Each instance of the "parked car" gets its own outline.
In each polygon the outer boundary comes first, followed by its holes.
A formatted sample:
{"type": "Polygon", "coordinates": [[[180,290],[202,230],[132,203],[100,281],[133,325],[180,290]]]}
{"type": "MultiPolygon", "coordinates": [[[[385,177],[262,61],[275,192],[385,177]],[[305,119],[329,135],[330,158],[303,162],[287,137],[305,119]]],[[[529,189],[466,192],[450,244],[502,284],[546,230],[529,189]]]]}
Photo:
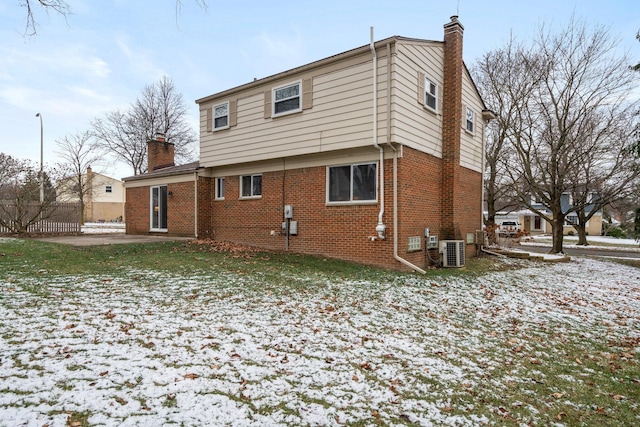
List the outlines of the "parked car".
{"type": "Polygon", "coordinates": [[[518,221],[510,220],[506,220],[501,222],[497,232],[500,237],[516,237],[520,231],[520,225],[518,221]]]}

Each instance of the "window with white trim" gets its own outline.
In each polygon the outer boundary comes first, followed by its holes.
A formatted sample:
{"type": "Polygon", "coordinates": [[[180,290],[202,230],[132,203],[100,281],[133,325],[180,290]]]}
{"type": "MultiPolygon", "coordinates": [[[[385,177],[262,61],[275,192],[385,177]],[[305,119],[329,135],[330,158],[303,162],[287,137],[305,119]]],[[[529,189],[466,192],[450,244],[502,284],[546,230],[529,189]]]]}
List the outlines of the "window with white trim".
{"type": "Polygon", "coordinates": [[[467,106],[466,111],[466,131],[472,133],[474,132],[475,114],[473,110],[467,106]]]}
{"type": "Polygon", "coordinates": [[[225,179],[224,177],[220,177],[215,179],[215,199],[218,200],[224,200],[225,196],[225,179]]]}
{"type": "Polygon", "coordinates": [[[302,81],[297,82],[274,88],[272,94],[272,117],[298,112],[302,110],[302,102],[301,98],[302,90],[302,81]]]}
{"type": "Polygon", "coordinates": [[[113,189],[111,185],[106,185],[105,188],[105,192],[108,193],[112,193],[113,191],[113,189]]]}
{"type": "Polygon", "coordinates": [[[229,126],[229,102],[224,103],[213,106],[213,129],[216,130],[227,129],[229,126]]]}
{"type": "Polygon", "coordinates": [[[167,185],[162,185],[160,186],[153,186],[150,190],[150,229],[153,231],[167,231],[167,185]]]}
{"type": "Polygon", "coordinates": [[[365,163],[359,164],[336,166],[328,167],[327,190],[327,199],[328,203],[352,202],[377,201],[377,163],[365,163]]]}
{"type": "Polygon", "coordinates": [[[241,176],[240,183],[240,198],[254,198],[261,197],[262,193],[262,174],[256,174],[254,175],[247,175],[241,176]]]}
{"type": "Polygon", "coordinates": [[[429,78],[425,78],[425,106],[433,110],[437,110],[438,85],[434,82],[432,82],[429,78]]]}

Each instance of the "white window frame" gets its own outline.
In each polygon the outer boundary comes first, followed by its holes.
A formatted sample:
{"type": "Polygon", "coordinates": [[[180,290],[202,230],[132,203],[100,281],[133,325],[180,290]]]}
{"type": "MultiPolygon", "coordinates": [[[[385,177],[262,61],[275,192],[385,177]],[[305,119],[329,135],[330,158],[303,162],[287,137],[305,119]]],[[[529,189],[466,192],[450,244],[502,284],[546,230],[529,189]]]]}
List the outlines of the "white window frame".
{"type": "Polygon", "coordinates": [[[474,110],[467,106],[466,108],[465,117],[465,129],[467,133],[472,134],[474,133],[475,129],[475,114],[474,110]]]}
{"type": "Polygon", "coordinates": [[[105,193],[113,193],[113,189],[112,185],[106,185],[105,188],[105,193]]]}
{"type": "Polygon", "coordinates": [[[239,187],[240,191],[240,199],[258,199],[262,197],[263,183],[262,176],[264,175],[260,174],[251,174],[249,175],[244,175],[240,176],[240,183],[239,187]],[[247,177],[251,177],[250,184],[251,188],[250,191],[250,195],[246,196],[243,196],[244,178],[247,177]],[[261,181],[260,190],[260,194],[253,194],[254,180],[255,177],[260,177],[261,181]]]}
{"type": "Polygon", "coordinates": [[[374,204],[378,202],[378,162],[363,162],[361,163],[334,165],[327,166],[326,171],[326,205],[344,205],[367,204],[374,204]],[[375,165],[375,177],[374,190],[373,192],[375,196],[374,199],[353,199],[353,174],[354,168],[362,165],[375,165]],[[349,200],[341,200],[335,201],[330,200],[331,186],[331,169],[334,168],[346,167],[346,166],[350,167],[349,187],[349,200]]]}
{"type": "Polygon", "coordinates": [[[429,78],[430,77],[425,77],[424,96],[424,106],[432,111],[437,112],[438,110],[438,89],[439,87],[437,83],[429,78]],[[433,99],[434,106],[429,105],[428,100],[430,95],[433,99]],[[431,88],[432,84],[434,87],[434,92],[431,92],[431,88]]]}
{"type": "Polygon", "coordinates": [[[272,117],[277,117],[297,113],[302,111],[303,101],[302,97],[303,95],[302,80],[297,80],[299,81],[292,82],[272,88],[272,95],[271,99],[272,109],[272,117]],[[276,113],[276,103],[287,101],[295,98],[299,98],[299,103],[298,108],[276,113]],[[277,91],[288,88],[294,86],[298,86],[298,96],[291,96],[280,100],[276,100],[276,95],[277,91]]]}
{"type": "Polygon", "coordinates": [[[212,108],[212,130],[217,131],[227,129],[231,126],[229,124],[230,120],[230,110],[229,112],[230,105],[229,101],[227,101],[222,103],[214,105],[212,108]],[[218,117],[216,117],[216,109],[225,106],[226,108],[226,115],[222,115],[218,117]],[[223,118],[221,117],[226,117],[226,125],[222,126],[216,126],[216,118],[223,118]]]}
{"type": "Polygon", "coordinates": [[[149,215],[150,213],[149,221],[150,231],[161,232],[167,232],[168,228],[168,216],[166,227],[160,227],[160,219],[163,216],[167,216],[167,213],[162,211],[161,194],[161,188],[165,188],[165,203],[164,209],[167,210],[168,200],[168,190],[167,185],[159,185],[155,186],[150,186],[150,192],[149,215]],[[154,213],[154,207],[153,194],[156,189],[158,190],[158,227],[153,227],[154,213]]]}
{"type": "Polygon", "coordinates": [[[215,179],[215,200],[224,200],[225,198],[225,178],[223,177],[218,177],[216,178],[215,179]]]}

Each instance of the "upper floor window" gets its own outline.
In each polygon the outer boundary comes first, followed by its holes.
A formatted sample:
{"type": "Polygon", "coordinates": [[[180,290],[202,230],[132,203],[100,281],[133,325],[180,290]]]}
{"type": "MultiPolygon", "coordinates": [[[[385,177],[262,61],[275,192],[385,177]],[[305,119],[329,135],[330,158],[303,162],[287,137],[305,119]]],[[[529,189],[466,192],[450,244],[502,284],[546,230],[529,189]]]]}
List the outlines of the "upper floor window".
{"type": "Polygon", "coordinates": [[[471,108],[467,107],[466,110],[466,130],[471,133],[475,132],[474,131],[474,122],[475,116],[474,112],[471,108]]]}
{"type": "Polygon", "coordinates": [[[240,183],[240,193],[242,198],[260,197],[262,194],[262,174],[256,174],[254,175],[249,175],[241,176],[240,183]]]}
{"type": "Polygon", "coordinates": [[[213,130],[221,129],[225,129],[229,127],[229,103],[225,101],[225,103],[217,105],[213,107],[213,130]]]}
{"type": "Polygon", "coordinates": [[[215,183],[215,199],[219,200],[223,200],[225,196],[225,178],[223,177],[219,177],[221,178],[216,178],[215,183]]]}
{"type": "Polygon", "coordinates": [[[105,192],[108,193],[112,193],[113,191],[112,186],[110,185],[106,185],[105,188],[105,192]]]}
{"type": "Polygon", "coordinates": [[[273,105],[272,107],[274,116],[297,112],[302,110],[301,95],[301,81],[299,81],[294,83],[279,87],[273,89],[273,105]]]}
{"type": "Polygon", "coordinates": [[[433,110],[437,110],[437,105],[438,87],[436,83],[432,82],[429,78],[425,78],[425,106],[433,110]]]}
{"type": "Polygon", "coordinates": [[[329,167],[328,170],[328,202],[350,202],[373,201],[377,200],[377,163],[367,163],[365,164],[359,164],[329,167]]]}

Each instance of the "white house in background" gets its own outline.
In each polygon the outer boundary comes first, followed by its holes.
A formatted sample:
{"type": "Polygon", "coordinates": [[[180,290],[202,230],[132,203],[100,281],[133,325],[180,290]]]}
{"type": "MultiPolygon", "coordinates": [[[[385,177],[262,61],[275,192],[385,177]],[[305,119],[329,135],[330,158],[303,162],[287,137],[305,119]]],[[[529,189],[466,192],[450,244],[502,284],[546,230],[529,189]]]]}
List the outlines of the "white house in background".
{"type": "MultiPolygon", "coordinates": [[[[508,212],[497,212],[495,220],[498,224],[506,220],[515,220],[519,222],[522,231],[528,232],[531,234],[548,234],[552,233],[552,225],[539,215],[531,210],[527,209],[508,212]]],[[[588,235],[600,235],[602,230],[602,210],[598,209],[586,223],[586,231],[588,235]]],[[[563,234],[566,235],[577,232],[573,225],[578,223],[578,218],[576,212],[569,212],[565,218],[565,223],[563,226],[563,234]]],[[[561,197],[561,205],[564,212],[570,211],[573,207],[573,201],[570,193],[564,193],[561,197]]],[[[551,217],[551,212],[538,201],[532,199],[531,203],[535,208],[545,212],[551,217]]],[[[590,205],[585,209],[588,214],[596,206],[590,205]]],[[[593,201],[598,193],[594,193],[590,197],[593,201]]]]}
{"type": "MultiPolygon", "coordinates": [[[[88,167],[86,172],[83,176],[83,180],[90,189],[85,196],[85,205],[84,214],[85,222],[124,222],[125,193],[123,181],[98,173],[92,171],[91,167],[88,167]]],[[[63,202],[79,202],[78,197],[69,192],[64,190],[64,180],[58,187],[58,195],[57,200],[63,202]]]]}

